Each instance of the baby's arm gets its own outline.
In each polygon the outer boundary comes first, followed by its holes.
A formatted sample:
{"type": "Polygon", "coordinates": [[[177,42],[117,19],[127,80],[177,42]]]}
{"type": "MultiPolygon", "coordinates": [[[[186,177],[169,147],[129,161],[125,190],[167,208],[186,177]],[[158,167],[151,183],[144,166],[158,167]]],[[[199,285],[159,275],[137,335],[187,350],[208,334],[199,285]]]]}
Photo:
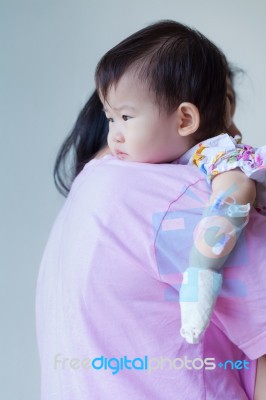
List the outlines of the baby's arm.
{"type": "MultiPolygon", "coordinates": [[[[256,195],[256,186],[254,181],[250,179],[240,170],[236,169],[221,173],[214,177],[212,183],[212,194],[210,198],[210,202],[209,206],[211,207],[219,196],[230,192],[228,198],[224,197],[224,201],[229,203],[232,202],[238,205],[245,205],[249,203],[251,205],[254,203],[256,195]]],[[[229,230],[232,222],[235,220],[237,224],[237,217],[232,216],[232,218],[226,218],[228,223],[222,224],[220,228],[220,234],[230,234],[229,230]]],[[[232,249],[235,243],[235,236],[228,236],[229,239],[226,246],[219,255],[220,258],[226,255],[226,249],[228,249],[228,245],[232,249]]],[[[213,257],[213,253],[209,255],[213,257]]],[[[205,248],[205,255],[207,256],[205,248]]],[[[198,247],[199,251],[201,249],[198,247]]],[[[219,215],[219,209],[218,212],[219,215]]],[[[240,223],[241,226],[241,220],[240,223]]],[[[242,223],[243,226],[243,220],[242,223]]]]}
{"type": "Polygon", "coordinates": [[[216,199],[219,193],[228,191],[235,186],[235,190],[229,195],[234,198],[237,204],[245,204],[250,203],[251,205],[254,201],[256,196],[256,191],[255,182],[247,177],[241,170],[237,169],[221,173],[215,177],[212,182],[212,194],[210,200],[211,204],[216,199]]]}
{"type": "Polygon", "coordinates": [[[249,217],[249,210],[250,206],[254,201],[256,194],[255,183],[239,170],[232,170],[215,176],[212,182],[212,193],[209,203],[205,209],[194,238],[194,243],[189,256],[189,268],[183,273],[183,281],[180,290],[181,324],[181,335],[190,343],[198,343],[200,337],[208,325],[220,289],[222,285],[222,278],[221,269],[236,243],[239,236],[249,217]]]}
{"type": "Polygon", "coordinates": [[[237,169],[221,173],[215,176],[212,181],[212,193],[209,202],[204,210],[202,217],[198,225],[198,228],[194,237],[194,244],[191,250],[189,258],[189,267],[194,267],[205,270],[207,269],[219,272],[229,254],[231,253],[244,226],[247,224],[249,216],[249,204],[252,205],[255,199],[256,193],[255,182],[247,177],[242,171],[237,169]]]}

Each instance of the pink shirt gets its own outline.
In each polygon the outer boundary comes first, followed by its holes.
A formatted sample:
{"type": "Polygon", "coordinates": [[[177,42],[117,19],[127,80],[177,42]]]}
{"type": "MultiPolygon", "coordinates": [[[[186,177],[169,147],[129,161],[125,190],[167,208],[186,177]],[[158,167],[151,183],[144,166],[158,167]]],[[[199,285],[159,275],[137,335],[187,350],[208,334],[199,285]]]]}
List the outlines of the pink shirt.
{"type": "Polygon", "coordinates": [[[210,192],[204,175],[194,167],[172,164],[146,164],[121,161],[111,156],[106,156],[101,159],[89,162],[73,183],[71,191],[53,226],[43,257],[37,284],[36,301],[37,336],[41,366],[41,400],[166,400],[202,400],[227,399],[232,400],[253,399],[256,364],[255,359],[266,353],[266,265],[265,252],[266,218],[253,211],[249,225],[226,264],[222,292],[217,302],[211,323],[201,343],[197,345],[188,345],[180,335],[180,312],[178,298],[181,274],[187,267],[194,229],[201,216],[203,206],[210,192]]]}

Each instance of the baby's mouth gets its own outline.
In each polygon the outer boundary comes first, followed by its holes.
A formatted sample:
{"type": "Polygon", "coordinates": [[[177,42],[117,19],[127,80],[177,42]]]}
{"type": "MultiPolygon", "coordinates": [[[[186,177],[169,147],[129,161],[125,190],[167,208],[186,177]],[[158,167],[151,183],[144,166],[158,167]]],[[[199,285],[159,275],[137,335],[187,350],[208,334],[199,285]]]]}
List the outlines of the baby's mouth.
{"type": "Polygon", "coordinates": [[[115,153],[117,158],[121,159],[121,160],[125,159],[128,155],[128,154],[118,150],[116,150],[115,153]]]}

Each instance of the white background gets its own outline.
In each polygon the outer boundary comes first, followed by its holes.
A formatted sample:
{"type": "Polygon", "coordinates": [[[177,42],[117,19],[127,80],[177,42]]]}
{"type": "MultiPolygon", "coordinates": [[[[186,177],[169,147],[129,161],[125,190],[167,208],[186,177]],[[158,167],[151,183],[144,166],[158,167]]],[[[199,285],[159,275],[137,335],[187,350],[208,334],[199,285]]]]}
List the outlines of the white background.
{"type": "Polygon", "coordinates": [[[54,186],[52,175],[54,161],[60,145],[73,126],[78,113],[94,88],[94,70],[97,62],[104,52],[128,35],[150,23],[163,19],[174,19],[196,28],[217,44],[232,62],[246,71],[246,75],[239,80],[237,90],[239,94],[238,107],[235,119],[247,143],[257,146],[265,143],[266,83],[265,73],[266,57],[266,2],[262,0],[226,0],[222,1],[208,0],[133,0],[129,2],[120,0],[0,0],[0,69],[1,73],[0,90],[0,176],[1,180],[0,211],[0,264],[1,272],[0,281],[1,319],[0,336],[1,350],[0,397],[6,400],[39,400],[40,373],[35,334],[34,305],[36,279],[42,253],[54,219],[63,201],[54,186]]]}

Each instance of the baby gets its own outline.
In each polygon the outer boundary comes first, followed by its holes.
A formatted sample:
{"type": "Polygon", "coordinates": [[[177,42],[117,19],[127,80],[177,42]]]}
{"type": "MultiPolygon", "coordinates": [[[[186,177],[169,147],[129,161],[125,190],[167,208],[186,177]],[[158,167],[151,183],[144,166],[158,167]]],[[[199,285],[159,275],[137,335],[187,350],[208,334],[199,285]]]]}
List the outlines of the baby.
{"type": "Polygon", "coordinates": [[[227,81],[228,69],[224,54],[211,42],[197,31],[174,21],[161,21],[136,32],[107,52],[100,61],[96,70],[96,85],[109,125],[108,143],[111,153],[122,160],[146,163],[185,163],[197,166],[205,173],[212,187],[212,192],[209,203],[206,207],[194,238],[194,245],[190,252],[188,269],[183,273],[183,280],[180,291],[181,323],[181,334],[188,343],[198,343],[210,320],[214,306],[222,284],[221,268],[234,246],[243,228],[248,222],[250,206],[256,198],[258,207],[263,207],[264,201],[263,197],[265,186],[265,147],[257,149],[239,143],[227,133],[230,125],[230,103],[227,93],[227,81]],[[256,193],[255,181],[257,181],[257,198],[256,193]]]}

